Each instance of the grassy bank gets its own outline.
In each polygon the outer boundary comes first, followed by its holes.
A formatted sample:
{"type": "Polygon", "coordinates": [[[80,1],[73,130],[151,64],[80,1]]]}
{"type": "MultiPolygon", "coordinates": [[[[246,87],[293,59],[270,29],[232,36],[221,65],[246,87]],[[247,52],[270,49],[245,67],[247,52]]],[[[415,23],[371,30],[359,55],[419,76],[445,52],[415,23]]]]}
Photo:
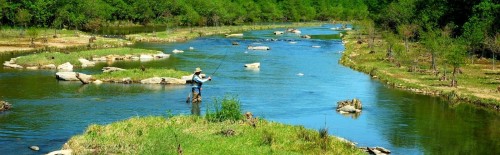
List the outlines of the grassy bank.
{"type": "Polygon", "coordinates": [[[69,61],[73,65],[77,66],[77,67],[81,65],[78,59],[83,58],[90,60],[93,58],[98,58],[107,56],[111,55],[118,56],[122,56],[129,55],[138,56],[141,54],[156,54],[160,52],[158,51],[141,49],[127,48],[110,48],[104,49],[81,51],[65,53],[55,52],[46,52],[28,55],[19,57],[15,62],[22,66],[35,66],[52,64],[59,65],[69,61]]]}
{"type": "MultiPolygon", "coordinates": [[[[378,37],[375,41],[374,53],[370,53],[367,42],[368,38],[366,36],[362,36],[363,43],[359,44],[352,31],[344,39],[346,49],[340,61],[341,64],[348,66],[356,70],[364,72],[374,77],[391,86],[423,94],[441,96],[447,98],[453,103],[459,103],[464,102],[500,111],[500,92],[497,90],[500,84],[500,71],[491,70],[491,63],[487,60],[483,59],[479,60],[475,60],[474,64],[468,64],[460,68],[463,73],[457,76],[458,83],[458,87],[450,87],[450,80],[440,80],[442,73],[447,72],[448,79],[451,79],[452,67],[440,64],[439,69],[441,73],[438,77],[430,69],[430,57],[428,53],[423,52],[418,55],[408,56],[418,58],[417,67],[417,71],[413,72],[409,72],[410,66],[404,64],[411,64],[400,61],[401,66],[398,66],[397,63],[389,61],[386,57],[387,45],[384,39],[378,37]]],[[[424,51],[422,46],[417,43],[410,44],[411,50],[424,51]]]]}
{"type": "Polygon", "coordinates": [[[154,77],[168,77],[180,79],[182,76],[186,76],[191,74],[191,73],[183,71],[179,71],[171,69],[161,69],[149,68],[144,71],[143,71],[139,69],[130,69],[122,71],[111,72],[93,75],[94,78],[104,81],[120,81],[125,78],[130,78],[134,82],[138,82],[141,80],[154,77]]]}
{"type": "Polygon", "coordinates": [[[278,28],[301,27],[308,26],[318,26],[325,23],[317,22],[306,22],[304,23],[278,24],[272,25],[254,25],[232,26],[208,27],[179,28],[174,30],[166,31],[161,31],[153,33],[144,33],[128,35],[127,36],[128,39],[135,42],[179,42],[189,40],[197,37],[210,35],[221,34],[240,33],[244,31],[255,30],[271,29],[278,28]]]}
{"type": "Polygon", "coordinates": [[[179,144],[184,154],[365,154],[357,148],[332,136],[321,138],[317,131],[306,129],[304,127],[287,125],[263,120],[258,120],[256,129],[242,121],[230,122],[232,121],[216,122],[211,122],[201,117],[195,116],[179,116],[168,118],[156,116],[152,117],[143,117],[133,118],[103,126],[99,125],[90,125],[83,134],[72,137],[65,146],[65,149],[72,149],[75,154],[89,154],[93,153],[102,154],[177,154],[179,144]]]}
{"type": "Polygon", "coordinates": [[[131,44],[131,42],[123,39],[105,38],[97,36],[95,41],[89,45],[89,39],[91,38],[91,34],[84,32],[76,30],[61,30],[42,28],[31,28],[26,30],[20,29],[7,28],[3,28],[0,32],[0,53],[10,52],[31,51],[53,51],[58,49],[62,49],[78,47],[106,48],[113,47],[119,47],[131,44]],[[33,44],[31,44],[31,38],[35,38],[33,44]]]}

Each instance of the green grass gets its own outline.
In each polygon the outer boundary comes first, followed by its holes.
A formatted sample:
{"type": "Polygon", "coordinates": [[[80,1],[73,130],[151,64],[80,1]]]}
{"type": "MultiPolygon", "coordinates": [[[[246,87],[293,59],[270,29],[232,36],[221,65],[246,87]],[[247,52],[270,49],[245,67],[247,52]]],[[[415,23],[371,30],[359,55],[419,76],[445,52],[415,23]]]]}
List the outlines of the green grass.
{"type": "Polygon", "coordinates": [[[133,82],[137,82],[144,79],[155,77],[164,77],[181,78],[182,76],[186,76],[191,74],[190,72],[180,71],[175,70],[171,69],[165,69],[149,68],[144,71],[143,71],[139,69],[128,69],[124,71],[119,71],[107,73],[105,73],[93,75],[94,78],[104,81],[120,81],[124,78],[131,78],[133,82]]]}
{"type": "MultiPolygon", "coordinates": [[[[2,27],[0,31],[0,41],[3,40],[9,40],[13,38],[20,38],[23,33],[25,34],[21,37],[28,38],[29,38],[28,31],[28,29],[18,28],[2,27]]],[[[38,37],[47,37],[51,38],[55,33],[55,29],[41,28],[29,28],[38,32],[38,37]]],[[[57,33],[58,37],[72,37],[76,35],[74,34],[85,34],[87,33],[77,30],[65,30],[57,29],[57,33]]]]}
{"type": "Polygon", "coordinates": [[[112,48],[108,49],[103,49],[83,51],[66,53],[54,52],[46,52],[22,56],[16,60],[16,64],[24,66],[34,66],[52,64],[59,65],[68,62],[77,67],[82,64],[77,60],[80,58],[84,58],[90,60],[95,57],[100,57],[110,55],[121,55],[119,56],[130,55],[151,54],[157,54],[159,51],[141,49],[127,48],[112,48]]]}
{"type": "Polygon", "coordinates": [[[64,149],[72,149],[74,154],[177,154],[178,145],[180,145],[184,154],[366,154],[355,147],[332,136],[321,138],[319,133],[313,130],[307,129],[301,126],[294,126],[258,119],[256,129],[243,121],[233,122],[235,121],[213,122],[197,116],[177,116],[169,118],[158,116],[151,116],[147,117],[136,117],[106,125],[90,125],[83,134],[72,137],[68,142],[64,149]],[[228,130],[234,130],[235,135],[228,135],[220,134],[228,130]]]}
{"type": "MultiPolygon", "coordinates": [[[[385,60],[386,56],[386,45],[384,40],[380,38],[376,38],[375,53],[369,54],[368,44],[366,42],[366,36],[362,36],[365,41],[363,44],[357,44],[355,36],[352,31],[343,39],[349,42],[345,44],[346,49],[340,61],[341,64],[369,74],[375,67],[376,71],[375,74],[379,80],[391,86],[414,91],[417,89],[420,93],[429,94],[436,94],[441,96],[445,96],[455,90],[458,100],[463,101],[491,109],[495,109],[499,110],[500,104],[500,92],[495,91],[500,84],[500,75],[491,74],[487,76],[487,73],[496,72],[491,70],[491,63],[487,60],[478,61],[474,64],[469,63],[461,68],[464,74],[457,74],[458,87],[449,87],[451,80],[439,81],[439,77],[443,75],[444,70],[446,70],[448,79],[452,79],[452,67],[444,65],[442,61],[438,59],[438,69],[441,73],[437,78],[429,68],[430,64],[429,54],[423,53],[416,55],[419,59],[417,68],[421,72],[408,72],[408,68],[412,65],[403,57],[396,57],[396,60],[401,62],[402,67],[397,67],[395,63],[385,60]]],[[[412,51],[422,50],[423,47],[417,43],[411,43],[412,51]]],[[[415,57],[414,54],[408,57],[415,57]]]]}

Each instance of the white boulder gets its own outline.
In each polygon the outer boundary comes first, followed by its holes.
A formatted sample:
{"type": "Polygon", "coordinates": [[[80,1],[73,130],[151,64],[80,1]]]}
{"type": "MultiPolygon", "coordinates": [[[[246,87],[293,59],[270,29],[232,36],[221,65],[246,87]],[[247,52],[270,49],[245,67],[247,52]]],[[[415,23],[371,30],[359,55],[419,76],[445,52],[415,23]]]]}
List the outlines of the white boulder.
{"type": "Polygon", "coordinates": [[[62,64],[58,66],[57,65],[57,70],[62,71],[64,71],[69,72],[73,70],[73,64],[72,66],[69,62],[65,62],[67,63],[62,64]]]}
{"type": "Polygon", "coordinates": [[[162,53],[159,53],[152,56],[157,59],[169,58],[170,54],[166,54],[161,52],[162,53]]]}
{"type": "Polygon", "coordinates": [[[247,68],[252,69],[256,69],[260,68],[260,63],[258,62],[254,63],[246,64],[244,66],[247,68]]]}
{"type": "Polygon", "coordinates": [[[241,33],[237,33],[239,34],[225,34],[226,37],[241,37],[244,35],[241,33]]]}
{"type": "Polygon", "coordinates": [[[248,46],[248,49],[253,50],[270,50],[270,47],[266,46],[248,46]]]}
{"type": "Polygon", "coordinates": [[[26,67],[26,69],[31,70],[37,70],[40,68],[37,66],[28,66],[30,67],[26,67]]]}
{"type": "Polygon", "coordinates": [[[23,69],[23,67],[17,64],[12,63],[9,61],[5,61],[5,63],[3,64],[5,67],[19,69],[23,69]]]}
{"type": "Polygon", "coordinates": [[[183,53],[185,51],[181,50],[175,49],[171,52],[175,54],[179,53],[183,53]]]}
{"type": "Polygon", "coordinates": [[[148,61],[153,59],[155,58],[151,55],[146,55],[142,54],[144,55],[140,55],[140,60],[143,61],[148,61]]]}
{"type": "Polygon", "coordinates": [[[79,81],[79,80],[76,76],[76,72],[57,72],[56,75],[56,79],[66,81],[79,81]]]}

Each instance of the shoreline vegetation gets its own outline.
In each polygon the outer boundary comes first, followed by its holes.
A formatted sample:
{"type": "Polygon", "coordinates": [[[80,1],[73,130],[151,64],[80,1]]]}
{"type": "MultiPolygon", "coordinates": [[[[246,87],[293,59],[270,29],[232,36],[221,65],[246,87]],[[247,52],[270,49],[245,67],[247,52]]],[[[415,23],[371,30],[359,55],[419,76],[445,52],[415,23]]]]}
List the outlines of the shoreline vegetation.
{"type": "Polygon", "coordinates": [[[71,64],[76,67],[84,67],[82,62],[78,59],[85,59],[92,62],[101,62],[123,60],[139,60],[141,55],[150,55],[161,54],[162,52],[160,51],[141,49],[122,47],[124,48],[112,48],[89,50],[63,53],[59,52],[47,52],[32,54],[15,58],[13,63],[20,65],[26,68],[29,67],[43,66],[46,65],[53,64],[57,66],[67,62],[71,64]]]}
{"type": "Polygon", "coordinates": [[[52,29],[32,28],[27,30],[13,29],[3,29],[0,33],[1,38],[0,41],[0,54],[5,53],[14,54],[14,52],[49,52],[58,51],[62,52],[66,51],[83,50],[106,48],[114,48],[132,45],[137,42],[182,42],[202,36],[225,34],[235,33],[244,31],[294,27],[315,26],[323,24],[326,22],[296,22],[294,23],[281,24],[258,25],[226,26],[196,27],[188,27],[172,29],[149,33],[142,33],[125,35],[121,38],[108,38],[98,35],[94,35],[84,32],[76,30],[58,30],[52,29]],[[32,35],[27,35],[19,36],[23,33],[29,33],[29,31],[34,31],[32,35]],[[31,41],[33,37],[33,43],[31,41]],[[56,38],[53,37],[55,34],[56,38]]]}
{"type": "MultiPolygon", "coordinates": [[[[443,78],[443,73],[440,76],[428,68],[431,64],[429,56],[425,53],[409,56],[410,57],[419,59],[418,64],[414,72],[409,71],[412,66],[405,66],[402,62],[404,59],[400,57],[400,61],[395,63],[394,60],[387,59],[387,50],[388,44],[386,38],[381,36],[371,37],[368,35],[359,35],[360,32],[351,31],[344,36],[343,41],[345,44],[345,50],[339,62],[340,63],[355,70],[363,72],[389,86],[413,92],[419,94],[439,96],[449,100],[451,105],[463,102],[468,103],[491,110],[498,112],[500,111],[500,94],[498,86],[500,83],[500,70],[491,70],[491,64],[488,59],[477,59],[475,63],[465,65],[460,68],[462,75],[457,75],[458,87],[450,87],[450,79],[443,78]],[[374,46],[370,48],[368,43],[372,38],[374,46]]],[[[442,72],[447,72],[450,77],[453,68],[445,65],[440,69],[442,72]]],[[[423,48],[419,43],[410,43],[410,46],[417,51],[423,48]]],[[[403,41],[396,43],[403,45],[403,41]]]]}
{"type": "MultiPolygon", "coordinates": [[[[69,139],[62,147],[63,151],[68,151],[74,154],[365,154],[363,150],[359,149],[353,143],[341,138],[328,135],[328,128],[324,127],[316,131],[299,126],[295,126],[269,121],[255,117],[249,112],[242,114],[240,101],[234,97],[226,96],[221,99],[215,99],[213,104],[207,105],[207,110],[205,116],[198,116],[194,115],[186,116],[182,115],[176,116],[169,114],[165,116],[155,116],[133,117],[129,119],[112,123],[107,125],[91,125],[80,135],[76,135],[69,139]]],[[[193,106],[199,106],[199,103],[193,103],[193,106]]]]}

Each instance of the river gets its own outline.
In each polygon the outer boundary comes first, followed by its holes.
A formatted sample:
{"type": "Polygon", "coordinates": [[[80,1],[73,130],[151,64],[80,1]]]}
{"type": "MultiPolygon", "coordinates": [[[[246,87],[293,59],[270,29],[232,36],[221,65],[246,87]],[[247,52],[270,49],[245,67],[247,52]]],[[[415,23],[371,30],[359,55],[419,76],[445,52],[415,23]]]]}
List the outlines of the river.
{"type": "MultiPolygon", "coordinates": [[[[60,148],[71,136],[82,133],[89,124],[106,124],[136,116],[179,114],[204,113],[207,105],[212,103],[214,98],[228,94],[236,96],[241,101],[243,110],[265,119],[295,125],[301,125],[314,130],[327,127],[330,134],[345,138],[355,142],[360,146],[381,146],[389,149],[395,154],[500,154],[500,117],[496,113],[487,111],[465,104],[450,104],[440,98],[414,94],[388,87],[364,74],[345,67],[337,63],[344,49],[336,31],[331,30],[332,24],[319,27],[300,28],[303,34],[313,35],[313,39],[302,39],[290,33],[279,37],[272,35],[273,30],[252,31],[244,32],[244,38],[226,38],[221,35],[204,37],[182,43],[138,43],[134,47],[159,50],[172,55],[169,59],[146,62],[128,62],[100,63],[96,67],[76,70],[83,73],[96,74],[105,66],[113,66],[125,68],[139,68],[142,64],[148,68],[173,68],[186,71],[192,71],[197,67],[201,67],[205,74],[212,75],[213,80],[204,84],[204,101],[199,108],[184,102],[190,90],[188,85],[184,86],[125,84],[82,85],[78,82],[56,81],[54,71],[41,70],[37,71],[5,69],[0,68],[0,99],[11,103],[15,106],[11,111],[0,113],[0,154],[37,154],[46,153],[60,148]],[[344,116],[335,111],[336,101],[359,97],[363,104],[363,110],[359,116],[344,116]],[[243,68],[245,63],[261,62],[261,70],[250,70],[243,68]],[[246,49],[247,45],[272,47],[270,51],[254,51],[246,49]],[[41,150],[37,152],[31,151],[28,147],[33,145],[40,146],[41,150]],[[171,54],[173,49],[185,50],[185,53],[171,54]],[[240,42],[239,46],[230,45],[232,41],[240,42]],[[275,37],[278,41],[269,41],[275,37]]],[[[0,61],[5,61],[18,55],[0,55],[0,61]]]]}

